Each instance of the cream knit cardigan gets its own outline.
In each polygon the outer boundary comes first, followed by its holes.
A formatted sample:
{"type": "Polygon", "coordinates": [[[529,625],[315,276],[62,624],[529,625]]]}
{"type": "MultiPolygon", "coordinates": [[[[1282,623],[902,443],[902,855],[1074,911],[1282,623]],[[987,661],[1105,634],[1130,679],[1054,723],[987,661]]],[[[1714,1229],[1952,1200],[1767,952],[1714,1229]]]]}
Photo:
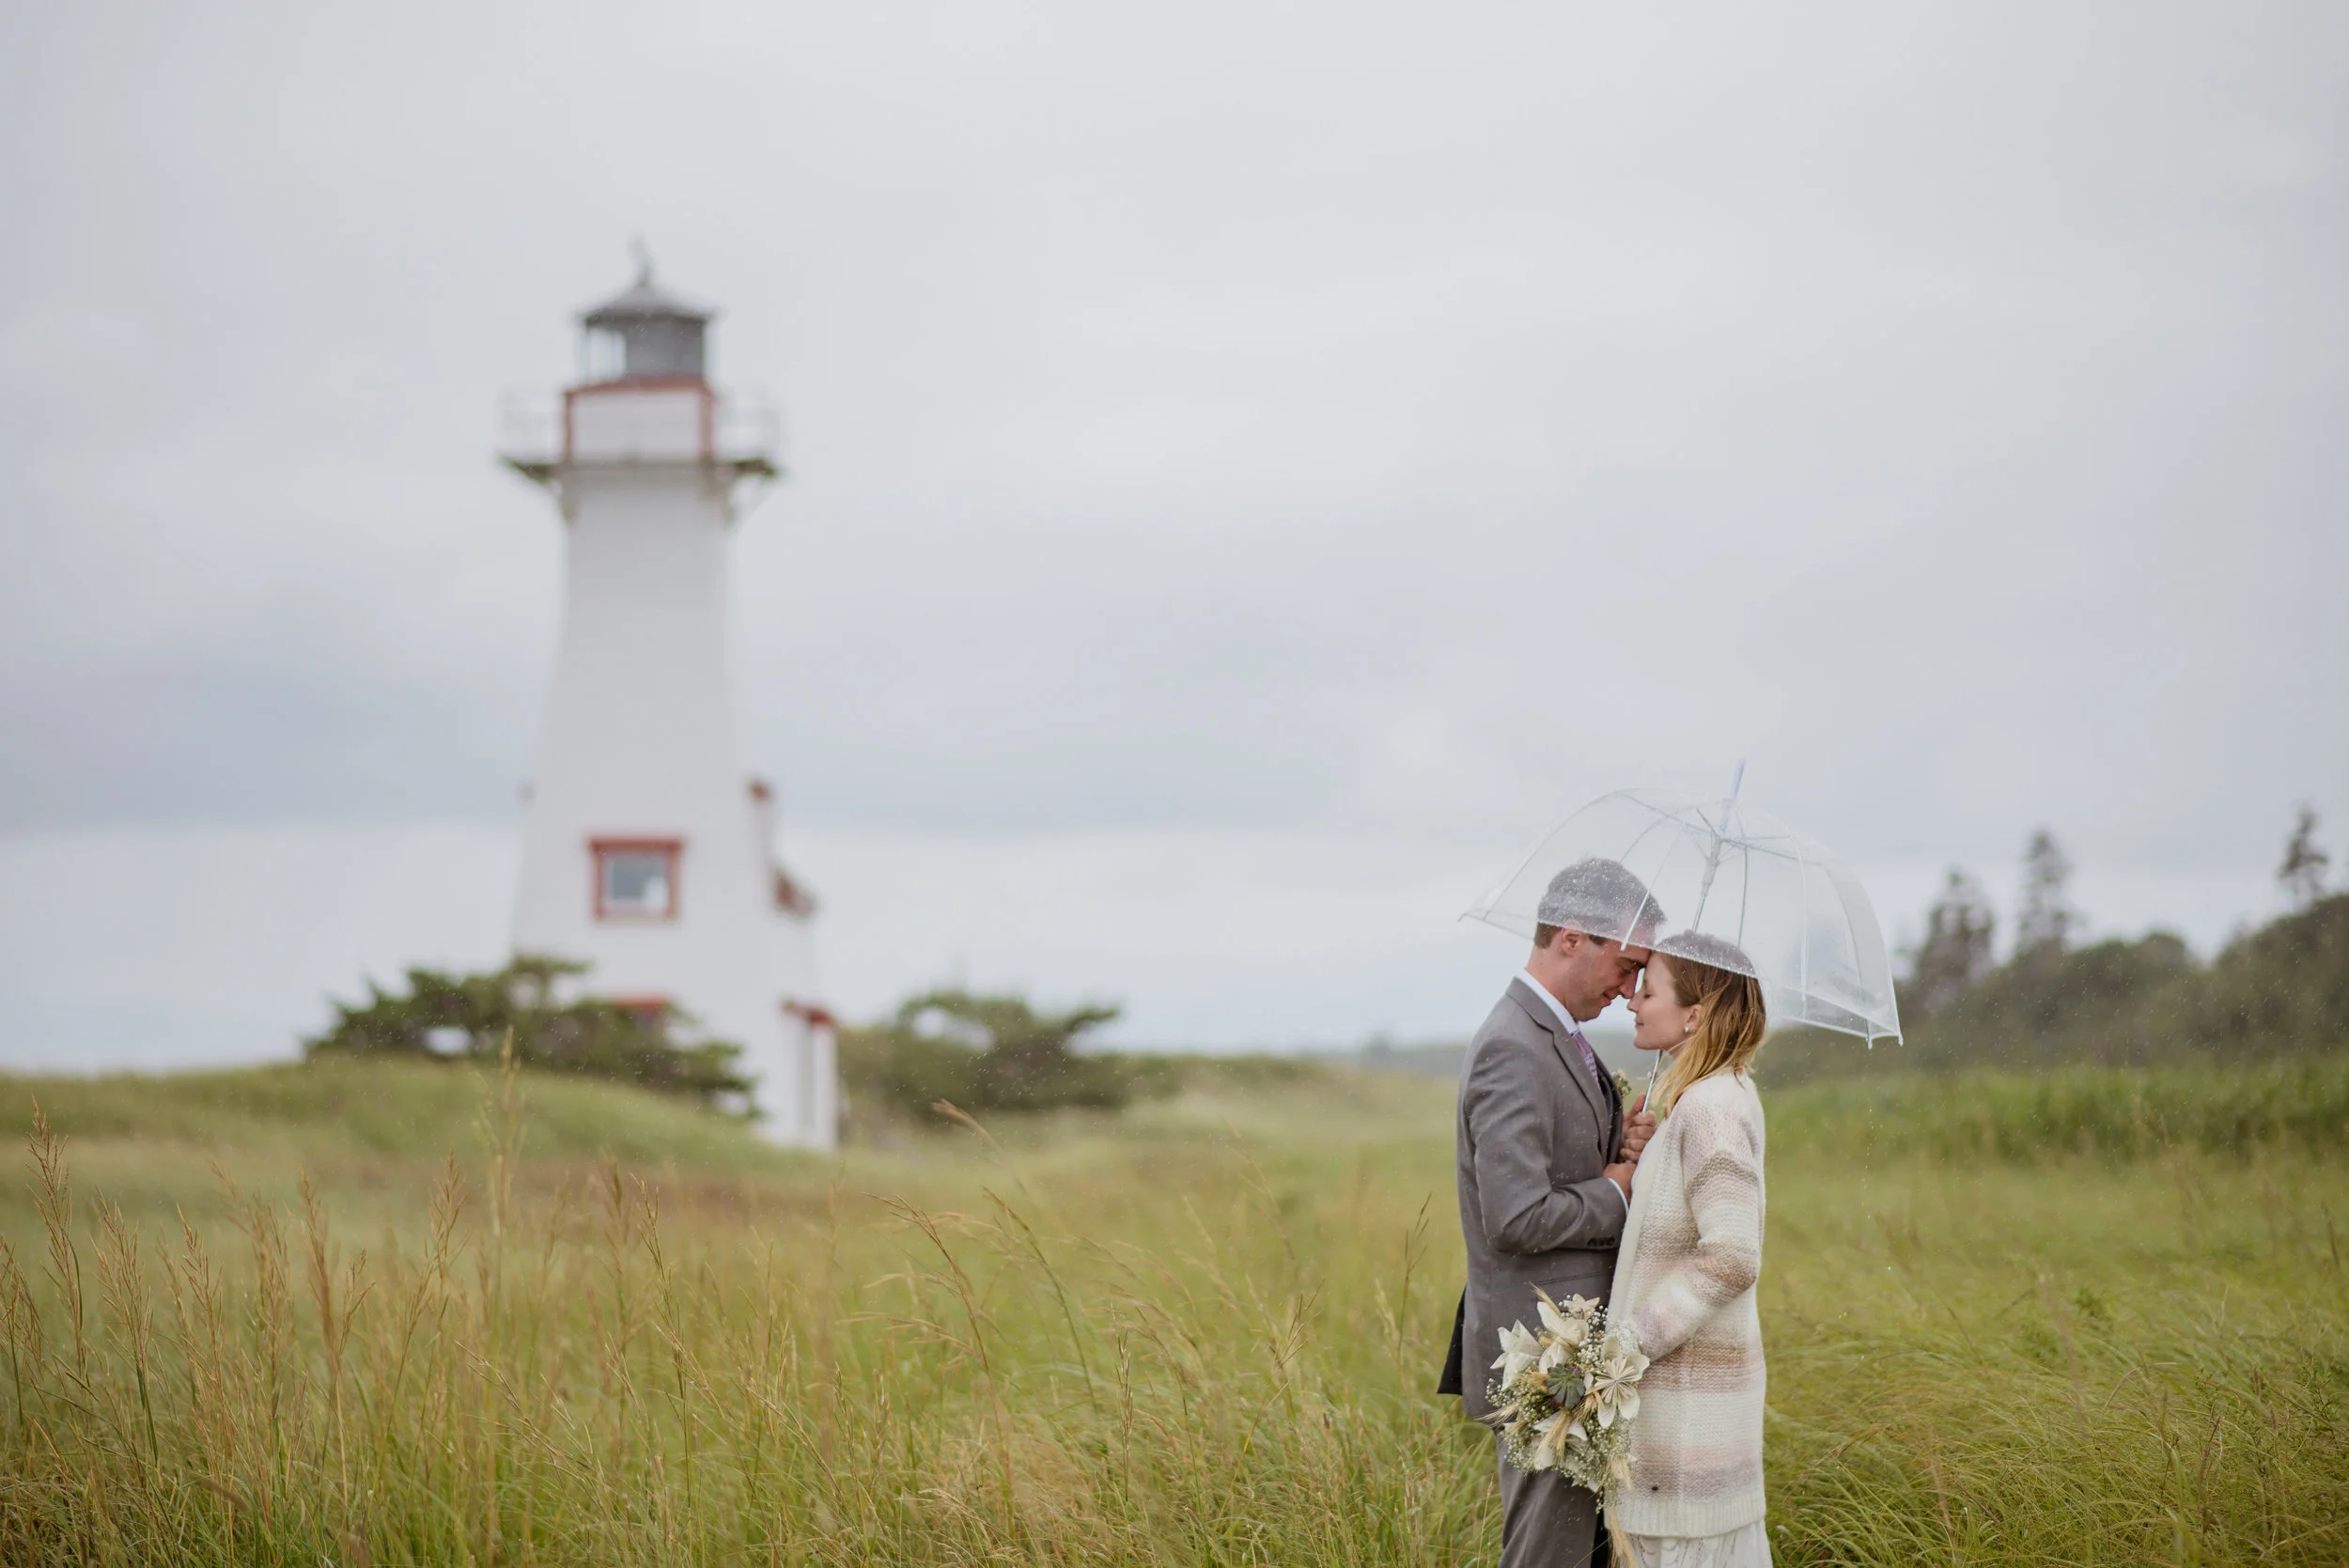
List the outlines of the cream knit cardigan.
{"type": "Polygon", "coordinates": [[[1632,1428],[1630,1481],[1612,1514],[1633,1535],[1703,1537],[1740,1529],[1765,1517],[1762,1435],[1766,1375],[1756,1301],[1765,1211],[1763,1111],[1751,1079],[1742,1074],[1717,1073],[1684,1091],[1641,1156],[1609,1307],[1612,1319],[1632,1324],[1652,1364],[1640,1384],[1641,1407],[1632,1428]]]}

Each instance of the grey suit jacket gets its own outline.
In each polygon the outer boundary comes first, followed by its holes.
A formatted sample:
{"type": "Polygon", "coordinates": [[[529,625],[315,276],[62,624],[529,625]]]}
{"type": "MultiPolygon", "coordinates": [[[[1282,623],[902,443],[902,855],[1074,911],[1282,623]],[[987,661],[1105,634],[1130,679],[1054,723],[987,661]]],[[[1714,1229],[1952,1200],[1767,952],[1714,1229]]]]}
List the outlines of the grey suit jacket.
{"type": "Polygon", "coordinates": [[[1627,1204],[1601,1170],[1619,1157],[1622,1115],[1611,1085],[1597,1082],[1550,1008],[1518,977],[1475,1035],[1462,1068],[1456,1121],[1457,1188],[1468,1268],[1461,1321],[1465,1409],[1473,1418],[1490,1411],[1486,1390],[1501,1327],[1536,1321],[1536,1285],[1557,1298],[1572,1293],[1603,1299],[1610,1287],[1627,1204]]]}

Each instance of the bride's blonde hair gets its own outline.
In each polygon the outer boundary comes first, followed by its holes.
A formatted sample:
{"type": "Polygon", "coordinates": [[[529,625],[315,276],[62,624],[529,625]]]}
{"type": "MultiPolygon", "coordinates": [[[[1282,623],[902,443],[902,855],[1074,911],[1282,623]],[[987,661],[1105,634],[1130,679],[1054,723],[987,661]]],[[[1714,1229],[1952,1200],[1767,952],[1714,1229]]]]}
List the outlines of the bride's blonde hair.
{"type": "Polygon", "coordinates": [[[1746,1072],[1758,1053],[1766,1031],[1766,1011],[1759,980],[1733,966],[1751,967],[1742,951],[1719,939],[1687,935],[1674,943],[1691,950],[1688,953],[1654,953],[1649,963],[1662,964],[1677,1002],[1700,1008],[1696,1030],[1677,1049],[1654,1090],[1648,1109],[1659,1117],[1668,1113],[1680,1095],[1696,1083],[1719,1072],[1746,1072]],[[1708,964],[1698,954],[1719,960],[1708,964]]]}

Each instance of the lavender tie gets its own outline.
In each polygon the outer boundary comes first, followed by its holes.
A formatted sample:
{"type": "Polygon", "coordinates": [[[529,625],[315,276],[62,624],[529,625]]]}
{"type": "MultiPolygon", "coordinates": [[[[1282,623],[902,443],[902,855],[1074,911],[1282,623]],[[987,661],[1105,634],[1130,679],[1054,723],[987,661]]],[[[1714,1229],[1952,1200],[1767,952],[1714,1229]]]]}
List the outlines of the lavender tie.
{"type": "Polygon", "coordinates": [[[1582,1058],[1595,1083],[1604,1085],[1606,1077],[1593,1050],[1579,1030],[1570,1028],[1569,1032],[1579,1050],[1582,1058]]]}

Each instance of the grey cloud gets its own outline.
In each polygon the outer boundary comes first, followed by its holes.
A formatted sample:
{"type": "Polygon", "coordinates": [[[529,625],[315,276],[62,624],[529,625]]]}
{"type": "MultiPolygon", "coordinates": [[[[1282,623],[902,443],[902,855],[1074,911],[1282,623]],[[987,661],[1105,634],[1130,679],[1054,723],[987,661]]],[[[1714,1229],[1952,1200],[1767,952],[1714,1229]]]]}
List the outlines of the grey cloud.
{"type": "Polygon", "coordinates": [[[1,824],[504,812],[522,772],[553,632],[556,531],[542,502],[490,464],[497,392],[568,374],[567,312],[617,282],[624,237],[645,230],[677,285],[722,303],[720,373],[774,388],[791,410],[793,483],[745,524],[739,600],[754,753],[814,820],[949,826],[1378,823],[1402,833],[1488,831],[1631,778],[1710,782],[1750,754],[1757,785],[1856,856],[2001,858],[2043,816],[2108,860],[2201,863],[2263,854],[2286,800],[2339,786],[2349,754],[2332,688],[2348,660],[2341,463],[2349,43],[2334,8],[1820,8],[1701,16],[1206,7],[1153,19],[1079,6],[670,9],[653,30],[620,9],[413,7],[374,17],[254,4],[125,24],[103,6],[13,15],[0,88],[0,195],[32,239],[0,261],[1,824]]]}

